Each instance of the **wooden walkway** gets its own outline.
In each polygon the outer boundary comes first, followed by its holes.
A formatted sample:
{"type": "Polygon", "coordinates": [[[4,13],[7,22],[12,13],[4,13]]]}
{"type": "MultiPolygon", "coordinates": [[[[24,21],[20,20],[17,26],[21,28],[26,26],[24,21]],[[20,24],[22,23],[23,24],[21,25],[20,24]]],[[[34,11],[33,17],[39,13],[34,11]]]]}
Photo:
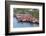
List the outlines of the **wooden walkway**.
{"type": "Polygon", "coordinates": [[[16,17],[18,21],[25,22],[30,22],[35,23],[39,23],[39,20],[31,15],[29,14],[16,14],[16,17]]]}

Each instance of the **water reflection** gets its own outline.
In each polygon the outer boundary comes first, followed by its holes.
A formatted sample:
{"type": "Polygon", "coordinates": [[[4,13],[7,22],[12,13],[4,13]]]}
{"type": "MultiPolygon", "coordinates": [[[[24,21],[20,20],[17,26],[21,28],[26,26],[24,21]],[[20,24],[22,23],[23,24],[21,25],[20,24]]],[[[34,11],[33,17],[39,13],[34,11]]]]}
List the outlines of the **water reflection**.
{"type": "Polygon", "coordinates": [[[37,24],[29,23],[23,22],[25,23],[21,22],[18,22],[16,18],[14,16],[13,21],[13,27],[16,28],[28,27],[38,27],[40,25],[37,24]]]}

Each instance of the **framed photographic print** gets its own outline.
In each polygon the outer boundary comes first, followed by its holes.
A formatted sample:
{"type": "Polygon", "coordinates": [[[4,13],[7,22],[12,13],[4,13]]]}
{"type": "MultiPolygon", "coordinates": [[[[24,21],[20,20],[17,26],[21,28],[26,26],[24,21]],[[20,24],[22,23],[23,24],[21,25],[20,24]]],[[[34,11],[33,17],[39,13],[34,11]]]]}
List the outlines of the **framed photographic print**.
{"type": "Polygon", "coordinates": [[[37,2],[26,2],[22,1],[24,2],[20,1],[5,1],[5,23],[6,27],[5,30],[6,28],[5,32],[6,30],[6,35],[11,35],[24,34],[31,34],[40,33],[44,33],[45,31],[45,3],[37,2]]]}

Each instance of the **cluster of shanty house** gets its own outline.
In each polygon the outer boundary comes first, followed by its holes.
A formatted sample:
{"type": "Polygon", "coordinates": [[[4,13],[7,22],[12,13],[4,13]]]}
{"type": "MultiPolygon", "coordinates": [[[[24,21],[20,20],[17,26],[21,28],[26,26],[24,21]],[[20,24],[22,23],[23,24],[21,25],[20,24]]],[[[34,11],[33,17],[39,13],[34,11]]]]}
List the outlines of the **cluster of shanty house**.
{"type": "Polygon", "coordinates": [[[16,14],[16,17],[18,21],[24,21],[22,22],[29,21],[35,23],[35,22],[39,23],[39,20],[31,15],[29,14],[16,14]]]}

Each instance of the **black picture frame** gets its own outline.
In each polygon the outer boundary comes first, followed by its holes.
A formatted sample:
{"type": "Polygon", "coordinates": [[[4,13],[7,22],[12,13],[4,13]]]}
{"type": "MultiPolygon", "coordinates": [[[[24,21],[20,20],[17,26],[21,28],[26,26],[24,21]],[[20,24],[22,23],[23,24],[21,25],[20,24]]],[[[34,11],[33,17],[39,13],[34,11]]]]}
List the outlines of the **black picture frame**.
{"type": "Polygon", "coordinates": [[[45,33],[45,3],[39,2],[26,2],[22,1],[24,2],[20,1],[5,1],[5,35],[14,35],[25,34],[36,34],[41,33],[45,33]],[[31,32],[33,31],[29,32],[31,31],[27,32],[20,32],[16,33],[18,32],[10,33],[9,32],[9,28],[10,24],[9,23],[9,18],[8,20],[9,16],[10,12],[9,14],[10,9],[9,6],[11,4],[19,3],[17,2],[21,3],[32,4],[38,5],[42,5],[43,6],[42,9],[43,13],[42,11],[43,15],[42,14],[43,18],[42,16],[43,21],[42,19],[43,23],[42,27],[43,26],[42,28],[44,29],[41,31],[37,31],[31,32]]]}

